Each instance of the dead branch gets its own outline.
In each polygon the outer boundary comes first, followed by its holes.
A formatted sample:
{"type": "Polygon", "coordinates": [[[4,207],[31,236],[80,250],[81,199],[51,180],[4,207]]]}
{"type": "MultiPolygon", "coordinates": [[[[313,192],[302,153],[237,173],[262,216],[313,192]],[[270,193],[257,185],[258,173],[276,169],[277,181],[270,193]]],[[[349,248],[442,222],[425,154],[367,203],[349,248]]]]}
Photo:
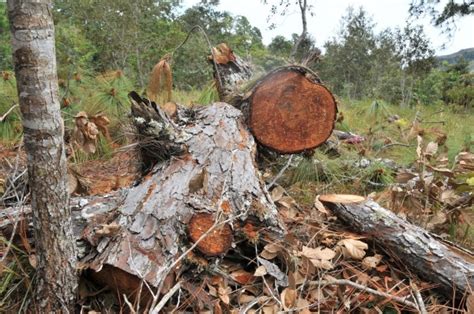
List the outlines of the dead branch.
{"type": "Polygon", "coordinates": [[[460,299],[465,293],[471,293],[474,283],[474,256],[442,242],[422,228],[412,224],[374,202],[370,200],[364,203],[347,205],[330,203],[326,203],[336,216],[344,222],[349,228],[358,233],[373,237],[374,241],[385,249],[394,254],[405,263],[406,267],[420,275],[425,280],[438,284],[441,291],[448,297],[452,297],[454,290],[460,299]]]}
{"type": "Polygon", "coordinates": [[[12,111],[19,106],[19,104],[15,104],[9,109],[8,109],[6,113],[0,117],[0,123],[3,122],[12,111]]]}

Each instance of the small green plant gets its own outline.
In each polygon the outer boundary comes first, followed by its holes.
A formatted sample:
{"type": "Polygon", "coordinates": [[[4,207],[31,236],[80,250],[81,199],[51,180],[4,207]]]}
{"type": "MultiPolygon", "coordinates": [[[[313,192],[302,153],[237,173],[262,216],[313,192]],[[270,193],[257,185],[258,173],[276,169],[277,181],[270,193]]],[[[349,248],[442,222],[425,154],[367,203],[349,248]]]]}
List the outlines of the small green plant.
{"type": "Polygon", "coordinates": [[[8,115],[3,118],[3,121],[0,121],[0,138],[3,143],[15,143],[21,138],[22,132],[20,113],[17,96],[16,81],[13,72],[7,71],[2,71],[0,74],[0,117],[1,117],[9,112],[8,115]],[[11,110],[13,106],[14,110],[11,110]]]}
{"type": "Polygon", "coordinates": [[[207,85],[203,90],[199,96],[198,100],[197,98],[197,103],[200,104],[207,105],[219,100],[219,97],[215,82],[213,81],[207,85]]]}
{"type": "Polygon", "coordinates": [[[323,165],[317,160],[313,158],[302,158],[292,172],[290,178],[290,184],[294,184],[298,182],[319,182],[323,181],[326,175],[324,171],[323,165]]]}
{"type": "Polygon", "coordinates": [[[87,102],[84,106],[85,111],[91,114],[95,114],[99,112],[104,112],[109,117],[114,117],[118,119],[124,118],[124,116],[130,112],[130,103],[128,98],[128,94],[133,88],[132,84],[122,71],[118,70],[116,71],[111,71],[97,77],[97,88],[93,89],[94,93],[92,98],[92,102],[87,102]]]}
{"type": "Polygon", "coordinates": [[[374,190],[384,189],[394,182],[394,171],[382,162],[380,161],[374,161],[366,168],[361,170],[358,177],[363,186],[367,191],[374,190]]]}

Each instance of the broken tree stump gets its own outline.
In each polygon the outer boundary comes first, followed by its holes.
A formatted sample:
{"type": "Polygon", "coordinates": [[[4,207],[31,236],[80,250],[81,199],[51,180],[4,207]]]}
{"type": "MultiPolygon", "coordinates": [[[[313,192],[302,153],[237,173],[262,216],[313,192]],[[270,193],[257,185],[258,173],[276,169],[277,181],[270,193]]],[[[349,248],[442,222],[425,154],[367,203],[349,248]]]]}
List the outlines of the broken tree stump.
{"type": "Polygon", "coordinates": [[[324,143],[330,136],[334,127],[337,111],[336,101],[333,95],[321,82],[318,76],[306,67],[294,65],[278,68],[258,80],[245,92],[243,88],[253,75],[249,66],[234,54],[226,44],[220,44],[214,50],[215,61],[217,65],[214,72],[214,77],[218,88],[220,100],[229,102],[243,112],[252,134],[259,143],[270,150],[282,154],[290,154],[309,151],[324,143]]]}
{"type": "Polygon", "coordinates": [[[460,299],[471,292],[474,287],[474,256],[469,252],[447,245],[439,240],[422,228],[412,224],[372,201],[368,201],[358,204],[338,204],[325,202],[336,216],[340,218],[352,231],[369,236],[379,245],[402,261],[409,271],[417,274],[425,280],[439,285],[439,289],[449,298],[455,297],[460,299]]]}
{"type": "MultiPolygon", "coordinates": [[[[194,245],[199,253],[209,258],[222,256],[235,247],[235,243],[245,239],[246,230],[249,226],[262,236],[267,235],[276,240],[284,234],[284,226],[279,220],[276,208],[266,190],[255,163],[256,144],[245,126],[241,112],[228,104],[218,103],[205,107],[183,110],[179,109],[174,121],[167,117],[163,111],[151,102],[141,98],[135,93],[130,93],[135,126],[148,138],[147,146],[151,141],[156,149],[162,148],[161,161],[137,186],[130,188],[125,198],[118,208],[115,217],[107,222],[105,226],[113,226],[113,233],[102,237],[89,236],[93,249],[83,261],[87,266],[97,272],[101,271],[112,272],[117,269],[147,281],[152,287],[159,287],[187,249],[194,245]]],[[[89,228],[91,235],[103,229],[89,228]]]]}
{"type": "Polygon", "coordinates": [[[220,101],[235,105],[239,104],[243,98],[243,91],[244,87],[252,77],[252,73],[251,66],[238,56],[234,54],[231,48],[226,43],[222,43],[213,48],[212,55],[208,56],[209,61],[214,64],[215,62],[214,71],[214,78],[218,92],[220,101]]]}

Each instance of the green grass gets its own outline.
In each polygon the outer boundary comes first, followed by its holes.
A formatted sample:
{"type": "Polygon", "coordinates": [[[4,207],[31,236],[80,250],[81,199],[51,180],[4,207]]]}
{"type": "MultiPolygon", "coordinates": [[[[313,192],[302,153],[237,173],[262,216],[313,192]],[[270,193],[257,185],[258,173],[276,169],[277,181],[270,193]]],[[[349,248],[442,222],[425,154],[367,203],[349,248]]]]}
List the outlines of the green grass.
{"type": "MultiPolygon", "coordinates": [[[[27,311],[28,303],[31,298],[35,271],[29,262],[28,255],[25,251],[10,243],[10,249],[9,254],[5,259],[0,266],[0,312],[9,313],[19,313],[27,311]]],[[[0,237],[0,245],[5,248],[8,244],[8,241],[4,237],[0,237]]]]}
{"type": "Polygon", "coordinates": [[[448,157],[451,161],[461,150],[473,150],[474,114],[470,111],[444,105],[422,106],[411,108],[396,106],[380,102],[378,107],[374,106],[373,101],[369,100],[349,102],[343,99],[339,105],[339,111],[343,113],[344,117],[343,123],[337,123],[336,128],[354,132],[367,138],[366,151],[369,156],[389,158],[402,165],[410,165],[416,158],[416,136],[409,137],[411,127],[416,115],[422,120],[418,127],[424,130],[425,141],[434,140],[439,132],[447,134],[446,148],[448,157]],[[389,123],[386,118],[396,114],[401,118],[395,123],[389,123]],[[410,145],[410,147],[395,145],[379,150],[389,142],[410,145]]]}
{"type": "MultiPolygon", "coordinates": [[[[18,103],[17,97],[16,82],[12,72],[0,72],[0,116],[2,116],[13,106],[18,103]]],[[[0,139],[3,144],[13,144],[19,140],[22,134],[21,129],[20,111],[18,107],[7,116],[3,122],[0,122],[0,139]]]]}
{"type": "Polygon", "coordinates": [[[313,197],[315,193],[319,194],[334,193],[353,193],[365,194],[385,188],[394,182],[394,172],[386,165],[377,161],[373,161],[366,167],[359,167],[358,165],[362,158],[354,151],[346,151],[340,156],[336,158],[330,157],[322,152],[321,150],[317,150],[314,155],[308,158],[301,158],[296,166],[289,171],[285,185],[290,186],[297,184],[303,185],[308,184],[312,185],[313,197]]]}

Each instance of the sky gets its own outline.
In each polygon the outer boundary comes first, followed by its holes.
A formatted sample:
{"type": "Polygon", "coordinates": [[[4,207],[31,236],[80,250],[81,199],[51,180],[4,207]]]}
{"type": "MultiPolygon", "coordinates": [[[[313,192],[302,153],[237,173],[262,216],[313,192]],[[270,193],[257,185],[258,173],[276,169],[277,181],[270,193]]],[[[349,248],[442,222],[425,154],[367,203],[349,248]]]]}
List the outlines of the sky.
{"type": "MultiPolygon", "coordinates": [[[[348,7],[353,5],[354,9],[363,6],[376,25],[376,32],[389,27],[403,27],[408,17],[408,10],[411,0],[309,0],[314,6],[314,17],[308,17],[308,31],[316,41],[316,45],[321,48],[325,42],[336,35],[339,28],[341,19],[345,14],[348,7]]],[[[275,17],[270,21],[276,24],[276,28],[270,31],[267,19],[271,6],[262,4],[261,0],[220,0],[219,9],[227,11],[235,15],[244,15],[252,25],[257,27],[261,30],[264,43],[268,44],[275,35],[282,35],[288,38],[294,33],[300,34],[302,29],[299,10],[296,6],[292,7],[284,17],[275,17]]],[[[430,39],[437,55],[443,55],[453,53],[465,48],[474,47],[474,15],[457,19],[456,25],[457,29],[451,39],[442,34],[442,29],[431,26],[429,17],[414,21],[425,26],[425,32],[430,39]]],[[[188,7],[199,2],[199,0],[184,0],[184,6],[188,7]]],[[[270,0],[269,3],[276,3],[280,0],[270,0]]]]}

